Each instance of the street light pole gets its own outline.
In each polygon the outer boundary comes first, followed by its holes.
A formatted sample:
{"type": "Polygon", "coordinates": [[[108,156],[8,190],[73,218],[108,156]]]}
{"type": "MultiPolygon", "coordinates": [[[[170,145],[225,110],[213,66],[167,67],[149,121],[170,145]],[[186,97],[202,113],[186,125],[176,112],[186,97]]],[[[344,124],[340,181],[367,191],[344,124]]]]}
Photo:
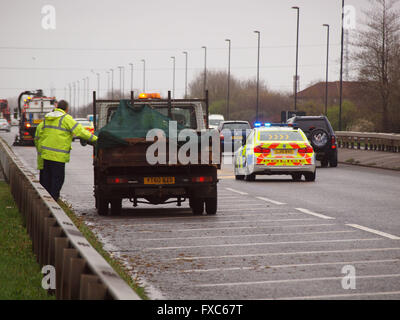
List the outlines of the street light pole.
{"type": "Polygon", "coordinates": [[[143,62],[143,92],[145,92],[145,77],[146,67],[146,63],[145,59],[140,60],[143,62]]]}
{"type": "Polygon", "coordinates": [[[172,98],[175,99],[175,56],[171,56],[171,58],[173,61],[173,85],[172,98]]]}
{"type": "Polygon", "coordinates": [[[299,45],[299,14],[300,8],[298,7],[293,7],[291,8],[297,10],[297,28],[296,47],[296,69],[295,73],[294,98],[294,111],[297,111],[297,100],[298,82],[298,63],[299,45]]]}
{"type": "Polygon", "coordinates": [[[122,96],[122,68],[123,68],[122,66],[118,66],[119,71],[121,72],[119,72],[120,80],[119,78],[120,82],[120,100],[122,96]]]}
{"type": "Polygon", "coordinates": [[[129,63],[129,64],[131,68],[131,92],[133,92],[133,63],[129,63]]]}
{"type": "Polygon", "coordinates": [[[259,104],[259,71],[260,53],[260,31],[254,31],[258,36],[258,46],[257,63],[257,81],[256,98],[256,122],[258,122],[259,104]]]}
{"type": "Polygon", "coordinates": [[[228,121],[230,117],[229,113],[230,103],[230,72],[231,54],[231,40],[229,39],[225,39],[225,41],[227,41],[229,46],[228,47],[228,74],[227,91],[227,119],[228,121]]]}
{"type": "Polygon", "coordinates": [[[74,111],[73,116],[76,117],[77,111],[78,108],[79,110],[79,102],[80,88],[80,84],[78,79],[77,84],[77,105],[75,109],[74,107],[74,111]]]}
{"type": "Polygon", "coordinates": [[[323,24],[323,26],[327,28],[327,46],[326,65],[326,76],[325,101],[325,116],[327,116],[328,104],[328,89],[329,71],[329,52],[330,34],[330,25],[328,24],[323,24]]]}
{"type": "Polygon", "coordinates": [[[185,54],[185,95],[184,97],[186,100],[187,96],[187,75],[188,59],[188,53],[185,51],[182,53],[185,54]]]}
{"type": "Polygon", "coordinates": [[[345,3],[344,0],[342,0],[342,16],[341,35],[341,57],[340,76],[340,93],[339,112],[339,131],[343,130],[342,129],[342,114],[343,94],[343,65],[344,45],[344,7],[345,3]]]}
{"type": "Polygon", "coordinates": [[[87,93],[86,91],[87,98],[87,102],[89,105],[90,101],[90,86],[89,77],[86,77],[87,85],[87,93]]]}
{"type": "Polygon", "coordinates": [[[100,98],[100,73],[96,73],[97,77],[98,87],[98,95],[100,98]]]}
{"type": "Polygon", "coordinates": [[[114,70],[112,69],[110,69],[111,73],[111,97],[112,101],[114,99],[114,95],[113,91],[114,87],[114,70]]]}
{"type": "Polygon", "coordinates": [[[205,94],[207,86],[207,48],[206,46],[202,46],[202,47],[205,51],[204,54],[205,52],[204,59],[204,81],[203,88],[204,94],[205,94]]]}

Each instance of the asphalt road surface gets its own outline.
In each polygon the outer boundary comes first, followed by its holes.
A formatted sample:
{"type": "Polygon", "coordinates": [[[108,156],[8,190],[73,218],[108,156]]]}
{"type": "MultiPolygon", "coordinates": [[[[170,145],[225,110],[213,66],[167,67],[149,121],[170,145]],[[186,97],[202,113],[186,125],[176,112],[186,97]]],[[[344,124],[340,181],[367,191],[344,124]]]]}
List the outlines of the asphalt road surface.
{"type": "MultiPolygon", "coordinates": [[[[216,216],[194,216],[186,203],[179,208],[174,205],[155,206],[143,205],[134,209],[129,201],[124,201],[122,215],[117,217],[99,217],[94,210],[92,156],[92,147],[81,147],[79,142],[74,142],[70,162],[66,167],[66,180],[61,195],[86,222],[103,242],[106,250],[124,263],[134,277],[146,287],[150,298],[157,299],[379,299],[400,299],[400,172],[344,165],[334,168],[318,168],[316,182],[294,182],[287,176],[258,178],[255,182],[235,181],[231,165],[225,165],[221,171],[218,189],[218,212],[216,216]]],[[[36,156],[34,147],[13,147],[15,153],[34,171],[36,156]]],[[[11,133],[0,133],[3,138],[11,144],[15,137],[16,127],[11,133]]]]}

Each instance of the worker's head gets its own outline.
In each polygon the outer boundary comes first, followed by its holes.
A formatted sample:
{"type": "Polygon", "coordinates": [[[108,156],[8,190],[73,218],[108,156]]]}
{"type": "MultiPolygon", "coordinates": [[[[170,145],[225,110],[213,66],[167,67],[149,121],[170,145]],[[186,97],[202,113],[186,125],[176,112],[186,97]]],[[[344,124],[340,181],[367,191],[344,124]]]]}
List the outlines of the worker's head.
{"type": "Polygon", "coordinates": [[[57,108],[60,109],[65,110],[63,111],[68,112],[68,106],[69,108],[68,102],[64,100],[60,100],[57,104],[57,108]]]}

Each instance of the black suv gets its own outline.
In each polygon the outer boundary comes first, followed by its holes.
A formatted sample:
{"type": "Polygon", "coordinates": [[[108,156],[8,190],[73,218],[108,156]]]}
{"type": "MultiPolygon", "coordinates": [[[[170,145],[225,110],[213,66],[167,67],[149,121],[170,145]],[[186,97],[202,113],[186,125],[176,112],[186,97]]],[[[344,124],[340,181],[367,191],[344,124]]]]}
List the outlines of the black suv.
{"type": "Polygon", "coordinates": [[[313,147],[316,155],[316,160],[321,161],[321,166],[326,167],[330,164],[330,167],[337,167],[338,162],[337,153],[337,148],[336,137],[333,129],[327,117],[325,116],[296,116],[287,120],[287,124],[294,124],[298,127],[303,130],[313,147]]]}

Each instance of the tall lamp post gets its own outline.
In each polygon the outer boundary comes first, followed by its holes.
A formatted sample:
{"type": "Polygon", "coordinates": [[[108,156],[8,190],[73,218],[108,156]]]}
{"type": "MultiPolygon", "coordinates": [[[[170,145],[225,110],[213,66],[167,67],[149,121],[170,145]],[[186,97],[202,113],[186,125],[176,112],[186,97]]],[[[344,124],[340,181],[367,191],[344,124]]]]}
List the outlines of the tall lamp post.
{"type": "Polygon", "coordinates": [[[188,53],[189,52],[185,51],[182,53],[185,54],[185,95],[184,97],[186,100],[187,96],[187,75],[188,59],[188,53]]]}
{"type": "Polygon", "coordinates": [[[294,94],[294,111],[297,111],[297,100],[298,82],[298,64],[299,46],[299,19],[300,15],[299,14],[300,8],[295,6],[291,8],[297,10],[297,28],[296,47],[296,68],[295,75],[294,94]]]}
{"type": "Polygon", "coordinates": [[[328,103],[328,89],[329,71],[329,52],[330,34],[330,25],[328,24],[322,24],[324,25],[322,26],[327,28],[327,46],[326,65],[326,79],[325,98],[325,114],[327,117],[328,103]]]}
{"type": "Polygon", "coordinates": [[[173,83],[172,98],[175,99],[175,56],[171,56],[171,58],[173,62],[173,83]]]}
{"type": "Polygon", "coordinates": [[[74,111],[73,116],[76,117],[77,111],[78,110],[80,106],[79,102],[80,88],[80,83],[78,79],[77,84],[77,104],[75,108],[74,107],[74,111]]]}
{"type": "Polygon", "coordinates": [[[129,64],[131,68],[131,92],[133,92],[133,63],[129,63],[129,64]]]}
{"type": "Polygon", "coordinates": [[[99,98],[100,96],[100,73],[96,73],[97,77],[97,81],[98,87],[97,85],[98,89],[97,87],[99,98]]]}
{"type": "Polygon", "coordinates": [[[122,86],[122,71],[123,67],[122,66],[118,66],[118,68],[120,72],[120,98],[122,98],[122,89],[123,91],[122,86]]]}
{"type": "Polygon", "coordinates": [[[90,101],[89,103],[90,99],[90,86],[89,77],[86,77],[87,85],[87,94],[86,92],[87,96],[87,102],[89,105],[90,101]]]}
{"type": "Polygon", "coordinates": [[[226,113],[227,117],[227,120],[229,120],[230,116],[229,117],[230,99],[230,72],[231,54],[231,41],[230,39],[226,39],[224,40],[228,42],[228,71],[227,88],[227,109],[226,113]]]}
{"type": "Polygon", "coordinates": [[[204,95],[207,87],[207,48],[206,46],[202,46],[202,47],[204,50],[204,80],[203,87],[204,95]]]}
{"type": "Polygon", "coordinates": [[[256,122],[258,122],[259,104],[259,71],[260,53],[260,31],[254,31],[258,36],[258,46],[257,63],[257,80],[256,97],[256,122]]]}
{"type": "Polygon", "coordinates": [[[146,63],[145,59],[140,60],[143,62],[143,92],[145,92],[145,84],[146,68],[146,63]]]}
{"type": "Polygon", "coordinates": [[[341,39],[341,57],[340,76],[340,88],[339,117],[339,131],[343,130],[342,129],[342,114],[343,94],[343,65],[344,45],[344,7],[345,3],[344,0],[342,0],[342,10],[341,39]]]}
{"type": "Polygon", "coordinates": [[[113,101],[114,97],[114,91],[113,93],[114,89],[114,69],[110,69],[111,73],[111,98],[113,101]]]}

